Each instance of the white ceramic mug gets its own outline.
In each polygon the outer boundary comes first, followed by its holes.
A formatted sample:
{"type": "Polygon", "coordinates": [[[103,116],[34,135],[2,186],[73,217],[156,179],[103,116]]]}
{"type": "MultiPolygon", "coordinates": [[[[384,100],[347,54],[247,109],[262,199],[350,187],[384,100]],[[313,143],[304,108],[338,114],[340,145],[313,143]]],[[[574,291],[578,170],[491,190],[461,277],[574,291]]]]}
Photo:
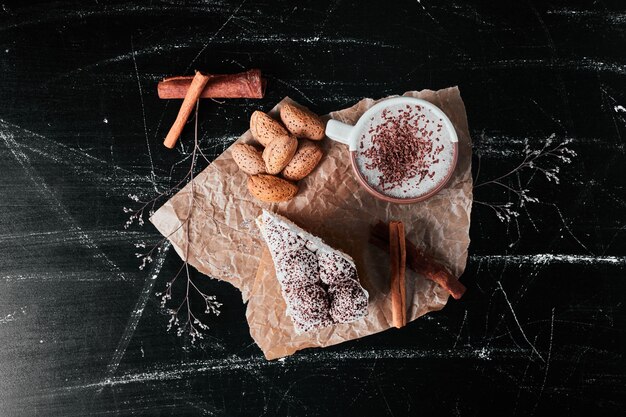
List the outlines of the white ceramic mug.
{"type": "Polygon", "coordinates": [[[326,128],[326,136],[335,141],[348,145],[353,169],[361,185],[372,195],[382,200],[395,203],[407,204],[426,200],[437,193],[447,184],[453,173],[457,162],[458,142],[456,131],[450,120],[441,109],[429,102],[421,99],[410,97],[398,97],[384,100],[378,103],[369,109],[362,115],[354,126],[332,119],[328,121],[326,128]],[[357,163],[357,149],[361,135],[368,134],[365,130],[368,121],[385,110],[399,105],[419,106],[430,111],[441,120],[442,128],[446,129],[450,141],[453,147],[453,156],[447,172],[442,181],[426,193],[415,197],[403,198],[392,197],[377,190],[366,180],[357,163]]]}

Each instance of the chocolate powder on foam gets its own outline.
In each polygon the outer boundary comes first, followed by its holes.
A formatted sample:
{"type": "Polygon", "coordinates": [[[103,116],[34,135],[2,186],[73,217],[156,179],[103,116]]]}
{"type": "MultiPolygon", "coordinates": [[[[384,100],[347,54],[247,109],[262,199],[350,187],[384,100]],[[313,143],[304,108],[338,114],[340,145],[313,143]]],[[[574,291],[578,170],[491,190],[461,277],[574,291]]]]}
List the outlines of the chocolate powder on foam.
{"type": "Polygon", "coordinates": [[[399,187],[408,179],[417,178],[421,181],[428,176],[432,177],[435,173],[430,169],[439,162],[438,155],[443,151],[444,147],[440,145],[436,146],[431,138],[433,134],[441,130],[441,125],[437,125],[436,128],[430,128],[425,121],[426,116],[420,112],[423,107],[406,105],[404,109],[393,112],[386,109],[381,113],[382,122],[371,127],[368,132],[371,136],[372,146],[361,152],[371,160],[365,164],[366,168],[380,171],[379,184],[380,189],[384,191],[399,187]]]}

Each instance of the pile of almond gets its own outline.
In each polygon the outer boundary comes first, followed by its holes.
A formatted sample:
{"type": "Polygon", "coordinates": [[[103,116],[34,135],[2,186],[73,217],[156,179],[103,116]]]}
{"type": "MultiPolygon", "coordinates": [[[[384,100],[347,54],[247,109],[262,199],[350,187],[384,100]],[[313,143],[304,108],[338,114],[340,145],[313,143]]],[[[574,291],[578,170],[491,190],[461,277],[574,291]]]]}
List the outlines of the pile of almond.
{"type": "Polygon", "coordinates": [[[264,112],[256,111],[252,114],[250,121],[250,130],[255,140],[261,145],[263,149],[251,144],[235,144],[232,149],[232,157],[242,171],[250,175],[248,179],[248,188],[251,194],[261,201],[270,202],[278,202],[287,201],[294,197],[298,190],[297,182],[310,174],[320,161],[323,155],[319,142],[324,138],[325,124],[317,115],[307,108],[285,103],[280,110],[280,117],[282,124],[264,112]]]}

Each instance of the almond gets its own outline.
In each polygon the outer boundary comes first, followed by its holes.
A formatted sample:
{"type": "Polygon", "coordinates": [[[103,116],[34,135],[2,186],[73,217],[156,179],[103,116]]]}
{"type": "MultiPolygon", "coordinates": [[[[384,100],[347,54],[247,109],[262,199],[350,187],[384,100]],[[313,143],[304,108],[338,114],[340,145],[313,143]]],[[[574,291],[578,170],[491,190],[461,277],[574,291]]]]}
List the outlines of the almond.
{"type": "Polygon", "coordinates": [[[305,107],[297,106],[290,104],[284,104],[280,110],[280,115],[281,119],[289,131],[292,134],[299,138],[304,138],[314,140],[320,140],[324,138],[325,134],[325,124],[320,117],[305,107]]]}
{"type": "Polygon", "coordinates": [[[308,140],[302,139],[294,156],[282,172],[282,176],[287,179],[293,181],[298,181],[309,175],[318,164],[323,156],[323,152],[321,148],[318,144],[308,140]]]}
{"type": "Polygon", "coordinates": [[[298,142],[295,137],[287,134],[288,135],[276,138],[267,146],[263,152],[262,156],[265,163],[267,174],[279,174],[283,169],[292,159],[298,147],[298,142]]]}
{"type": "Polygon", "coordinates": [[[297,185],[281,178],[270,175],[262,174],[250,176],[248,180],[248,189],[253,196],[262,201],[269,202],[278,202],[287,201],[294,197],[298,190],[297,185]]]}
{"type": "Polygon", "coordinates": [[[262,146],[268,146],[275,138],[288,135],[287,130],[278,121],[261,111],[255,111],[252,115],[250,121],[250,129],[253,136],[262,146]]]}
{"type": "Polygon", "coordinates": [[[265,163],[262,157],[262,153],[258,149],[251,145],[239,143],[232,146],[232,156],[235,162],[242,171],[250,175],[254,175],[266,172],[265,163]]]}

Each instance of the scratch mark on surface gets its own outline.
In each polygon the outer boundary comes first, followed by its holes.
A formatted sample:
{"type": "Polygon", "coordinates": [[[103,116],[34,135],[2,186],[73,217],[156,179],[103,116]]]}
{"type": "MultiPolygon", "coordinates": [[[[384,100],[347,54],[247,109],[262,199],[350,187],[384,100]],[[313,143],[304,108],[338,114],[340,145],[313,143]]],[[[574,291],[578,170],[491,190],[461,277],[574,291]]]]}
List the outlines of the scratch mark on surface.
{"type": "Polygon", "coordinates": [[[618,121],[623,123],[626,122],[621,114],[617,111],[620,107],[623,108],[622,106],[618,104],[615,98],[610,94],[608,90],[605,86],[601,86],[600,89],[603,93],[604,99],[605,97],[605,102],[608,102],[609,106],[613,105],[614,112],[619,116],[619,121],[612,112],[611,117],[615,130],[615,134],[619,140],[617,148],[623,151],[624,147],[621,133],[620,132],[620,124],[618,121]]]}
{"type": "MultiPolygon", "coordinates": [[[[378,356],[376,355],[371,362],[371,366],[369,370],[365,379],[365,380],[370,381],[372,381],[378,360],[378,356]]],[[[357,394],[353,396],[350,406],[354,405],[359,399],[363,393],[367,392],[367,385],[363,384],[361,388],[357,394]]]]}
{"type": "Polygon", "coordinates": [[[446,9],[447,12],[464,18],[469,19],[478,24],[491,27],[495,27],[498,25],[496,23],[486,20],[476,8],[476,7],[466,3],[462,4],[454,4],[454,3],[450,5],[450,9],[446,9]]]}
{"type": "Polygon", "coordinates": [[[453,350],[457,345],[460,339],[461,333],[465,324],[467,317],[467,308],[464,313],[464,316],[456,338],[455,342],[453,346],[453,350]]]}
{"type": "Polygon", "coordinates": [[[62,143],[52,140],[47,137],[9,122],[0,119],[0,126],[5,129],[20,133],[14,134],[13,140],[17,145],[19,150],[24,154],[31,153],[56,163],[64,165],[77,174],[79,178],[88,178],[106,186],[108,191],[124,194],[130,192],[136,193],[138,189],[143,190],[152,186],[149,176],[145,175],[139,175],[110,161],[95,157],[84,151],[70,147],[62,143]],[[28,143],[22,138],[31,138],[32,136],[38,140],[28,143]]]}
{"type": "Polygon", "coordinates": [[[139,297],[131,314],[127,324],[115,350],[111,360],[108,365],[106,373],[107,377],[105,381],[109,381],[118,368],[120,363],[133,336],[153,289],[154,285],[164,263],[168,251],[171,245],[167,239],[162,247],[161,251],[155,260],[145,281],[139,297]]]}
{"type": "MultiPolygon", "coordinates": [[[[539,68],[578,71],[586,71],[596,73],[612,73],[620,75],[626,74],[626,65],[614,62],[605,62],[595,59],[586,57],[581,59],[551,58],[547,59],[543,58],[533,59],[509,59],[495,60],[482,64],[471,64],[471,60],[469,67],[473,69],[499,69],[522,68],[539,68]]],[[[461,62],[459,65],[463,66],[461,62]]]]}
{"type": "MultiPolygon", "coordinates": [[[[541,137],[525,136],[517,136],[507,135],[499,132],[487,133],[483,130],[479,131],[472,131],[471,136],[478,139],[472,145],[474,151],[481,156],[488,156],[491,158],[500,158],[505,159],[511,157],[518,157],[527,141],[531,143],[539,143],[545,139],[541,137]]],[[[552,138],[561,141],[597,148],[604,147],[608,148],[614,146],[614,142],[609,142],[603,139],[597,138],[576,136],[575,138],[568,135],[555,134],[552,138]]],[[[562,125],[561,129],[566,129],[562,125]]]]}
{"type": "Polygon", "coordinates": [[[557,52],[555,44],[551,35],[548,27],[543,19],[541,15],[532,2],[529,1],[529,5],[534,14],[538,21],[545,35],[548,42],[549,47],[552,52],[553,57],[555,57],[557,52]]]}
{"type": "MultiPolygon", "coordinates": [[[[50,283],[85,282],[92,282],[101,283],[105,281],[115,281],[111,277],[110,273],[94,272],[92,269],[78,272],[58,271],[58,272],[14,273],[0,275],[0,281],[4,281],[6,283],[19,282],[38,283],[50,283]]],[[[118,281],[127,281],[127,278],[118,278],[118,281]]]]}
{"type": "Polygon", "coordinates": [[[532,349],[535,354],[545,363],[545,359],[541,355],[536,348],[530,341],[526,335],[518,319],[511,303],[509,300],[507,295],[500,281],[497,281],[498,286],[503,295],[508,306],[517,325],[524,339],[532,349]]]}
{"type": "Polygon", "coordinates": [[[240,40],[251,42],[272,43],[287,43],[306,44],[319,43],[335,45],[354,45],[368,47],[376,47],[390,49],[403,49],[402,47],[375,40],[345,37],[339,38],[322,38],[318,36],[302,37],[289,37],[281,35],[263,35],[261,36],[257,36],[245,37],[237,40],[240,40]]]}
{"type": "Polygon", "coordinates": [[[135,53],[134,45],[132,35],[131,38],[131,45],[132,59],[134,67],[138,88],[141,106],[142,114],[143,125],[147,149],[151,168],[150,175],[155,192],[159,193],[156,183],[156,177],[153,159],[150,144],[148,131],[146,118],[145,107],[142,88],[139,76],[138,68],[136,60],[135,53]]]}
{"type": "Polygon", "coordinates": [[[441,27],[441,25],[439,21],[429,12],[427,8],[423,5],[421,0],[417,0],[417,2],[419,5],[430,19],[439,26],[441,27]]]}
{"type": "MultiPolygon", "coordinates": [[[[528,3],[543,31],[547,40],[549,47],[552,52],[550,60],[551,64],[557,59],[557,48],[549,29],[541,15],[532,2],[531,0],[528,3]]],[[[568,96],[567,88],[560,73],[556,73],[557,87],[564,104],[564,107],[567,111],[569,125],[574,129],[574,120],[570,108],[570,104],[568,96]]]]}
{"type": "MultiPolygon", "coordinates": [[[[96,252],[94,257],[104,263],[108,268],[110,272],[114,272],[123,280],[127,280],[126,276],[119,268],[99,247],[94,241],[78,224],[52,190],[48,186],[42,177],[35,171],[28,158],[20,149],[11,132],[0,131],[0,137],[4,142],[6,146],[16,160],[25,172],[29,179],[34,185],[39,192],[50,204],[50,208],[56,212],[61,221],[65,222],[70,228],[69,232],[77,234],[82,245],[96,252]]],[[[0,125],[9,126],[0,119],[0,125]]]]}
{"type": "MultiPolygon", "coordinates": [[[[71,163],[82,163],[87,164],[96,163],[102,166],[110,166],[111,162],[96,157],[86,152],[72,148],[62,143],[54,141],[45,136],[9,122],[0,118],[0,125],[4,125],[4,128],[10,130],[18,130],[24,134],[38,138],[37,142],[43,149],[40,151],[43,157],[47,155],[56,162],[61,162],[62,159],[66,159],[68,153],[72,154],[75,158],[71,163]]],[[[129,175],[136,175],[131,171],[120,166],[112,166],[117,170],[129,175]]],[[[18,143],[19,146],[30,150],[35,151],[35,149],[25,144],[18,143]]],[[[143,179],[143,177],[139,177],[135,179],[143,179]]]]}
{"type": "Polygon", "coordinates": [[[341,2],[340,0],[336,0],[333,5],[329,6],[325,12],[326,17],[320,26],[320,28],[317,32],[316,36],[315,36],[318,40],[322,38],[322,36],[327,24],[331,17],[335,15],[335,12],[337,8],[341,2]]]}
{"type": "Polygon", "coordinates": [[[387,410],[390,416],[394,417],[394,415],[392,411],[388,401],[380,384],[377,380],[376,383],[378,390],[380,393],[383,399],[387,410]]]}
{"type": "Polygon", "coordinates": [[[210,36],[209,40],[205,43],[201,49],[189,64],[187,68],[185,69],[185,73],[189,72],[191,68],[196,61],[202,54],[214,39],[228,24],[236,15],[247,0],[243,0],[230,15],[226,21],[221,25],[219,29],[210,36]]]}
{"type": "Polygon", "coordinates": [[[603,264],[607,265],[626,266],[626,256],[606,256],[584,255],[560,254],[530,254],[526,255],[471,255],[468,259],[472,262],[509,262],[514,264],[523,265],[552,264],[572,264],[595,265],[599,265],[603,264]]]}
{"type": "MultiPolygon", "coordinates": [[[[519,387],[517,392],[515,404],[513,410],[513,416],[516,415],[522,391],[522,390],[527,388],[523,384],[526,379],[532,360],[533,352],[531,351],[528,356],[526,365],[521,379],[518,385],[519,387]]],[[[534,339],[534,343],[536,344],[538,339],[538,334],[534,339]]]]}
{"type": "Polygon", "coordinates": [[[544,372],[544,375],[540,391],[538,397],[537,402],[534,407],[533,414],[536,410],[539,404],[541,398],[545,389],[549,368],[552,352],[553,341],[555,316],[555,307],[552,308],[551,320],[550,335],[549,346],[546,364],[544,372]]]}
{"type": "Polygon", "coordinates": [[[6,30],[38,25],[58,20],[64,23],[74,20],[82,22],[88,17],[109,16],[116,14],[124,16],[135,14],[142,15],[152,14],[153,15],[171,15],[171,13],[179,11],[209,12],[220,10],[217,8],[197,7],[193,7],[190,5],[180,6],[164,3],[160,3],[156,6],[150,5],[108,5],[105,7],[93,7],[90,9],[69,10],[65,8],[56,8],[51,7],[45,8],[45,14],[33,15],[31,8],[26,19],[13,23],[0,26],[0,30],[4,31],[6,30]]]}
{"type": "Polygon", "coordinates": [[[581,242],[579,238],[575,235],[569,225],[566,221],[561,211],[557,205],[553,203],[552,203],[548,205],[550,205],[554,207],[561,220],[563,227],[574,240],[584,249],[590,254],[594,254],[587,248],[587,246],[581,242]]]}
{"type": "Polygon", "coordinates": [[[580,20],[583,18],[587,18],[592,17],[601,19],[604,23],[615,24],[617,25],[626,23],[626,14],[622,13],[604,12],[588,10],[579,10],[564,8],[563,9],[549,10],[545,13],[549,15],[558,15],[566,17],[569,20],[580,20]]]}
{"type": "Polygon", "coordinates": [[[292,389],[297,386],[301,382],[311,378],[315,377],[315,375],[309,375],[298,379],[291,383],[282,396],[276,407],[276,412],[280,411],[280,410],[282,406],[283,402],[287,401],[288,405],[293,403],[295,398],[290,394],[292,389]]]}
{"type": "Polygon", "coordinates": [[[239,357],[235,356],[183,363],[178,362],[162,366],[158,366],[151,370],[137,373],[129,373],[118,376],[112,376],[103,381],[61,388],[55,391],[69,391],[95,388],[100,389],[106,387],[153,381],[182,380],[190,375],[208,373],[218,373],[239,371],[257,373],[258,369],[266,367],[275,368],[282,368],[286,366],[308,366],[318,364],[327,364],[331,362],[364,361],[369,369],[372,360],[413,360],[426,358],[448,360],[452,358],[463,359],[498,360],[508,358],[518,358],[522,355],[526,355],[528,351],[514,348],[483,348],[449,349],[420,349],[416,348],[398,349],[376,349],[365,351],[318,351],[299,354],[280,360],[268,361],[261,355],[249,357],[239,357]]]}
{"type": "MultiPolygon", "coordinates": [[[[320,38],[315,36],[305,37],[287,37],[280,35],[264,35],[260,36],[256,35],[249,36],[240,33],[236,40],[238,44],[248,43],[256,47],[260,44],[314,44],[319,43],[331,45],[350,45],[361,46],[365,48],[403,49],[399,46],[375,40],[355,38],[320,38]]],[[[91,72],[95,69],[110,64],[118,63],[135,57],[146,56],[179,49],[187,49],[199,46],[206,48],[209,45],[204,43],[204,36],[202,40],[186,39],[183,41],[172,43],[161,42],[160,44],[136,50],[135,53],[127,53],[118,55],[97,61],[91,64],[76,68],[57,77],[52,79],[52,81],[69,78],[78,73],[91,72]]],[[[231,44],[232,40],[213,39],[209,41],[214,44],[227,45],[231,44]]],[[[191,69],[193,63],[188,66],[187,72],[191,69]]],[[[154,78],[160,79],[160,76],[154,78]]]]}
{"type": "Polygon", "coordinates": [[[309,97],[303,92],[292,84],[291,84],[286,81],[276,77],[272,77],[268,76],[267,78],[269,78],[273,79],[290,88],[296,91],[303,97],[312,104],[315,105],[317,104],[309,97]]]}
{"type": "Polygon", "coordinates": [[[530,100],[537,108],[543,114],[548,118],[551,120],[564,131],[567,131],[567,129],[564,125],[561,120],[557,119],[554,115],[550,113],[534,99],[530,97],[530,100]]]}
{"type": "MultiPolygon", "coordinates": [[[[54,243],[66,243],[75,241],[79,241],[81,235],[74,232],[68,232],[61,228],[56,230],[41,232],[28,232],[8,233],[0,234],[0,243],[13,244],[17,242],[26,245],[35,245],[43,241],[47,244],[54,243]]],[[[135,243],[138,239],[146,239],[154,235],[143,231],[118,230],[96,229],[88,229],[89,234],[97,243],[119,243],[123,241],[135,243]]]]}

